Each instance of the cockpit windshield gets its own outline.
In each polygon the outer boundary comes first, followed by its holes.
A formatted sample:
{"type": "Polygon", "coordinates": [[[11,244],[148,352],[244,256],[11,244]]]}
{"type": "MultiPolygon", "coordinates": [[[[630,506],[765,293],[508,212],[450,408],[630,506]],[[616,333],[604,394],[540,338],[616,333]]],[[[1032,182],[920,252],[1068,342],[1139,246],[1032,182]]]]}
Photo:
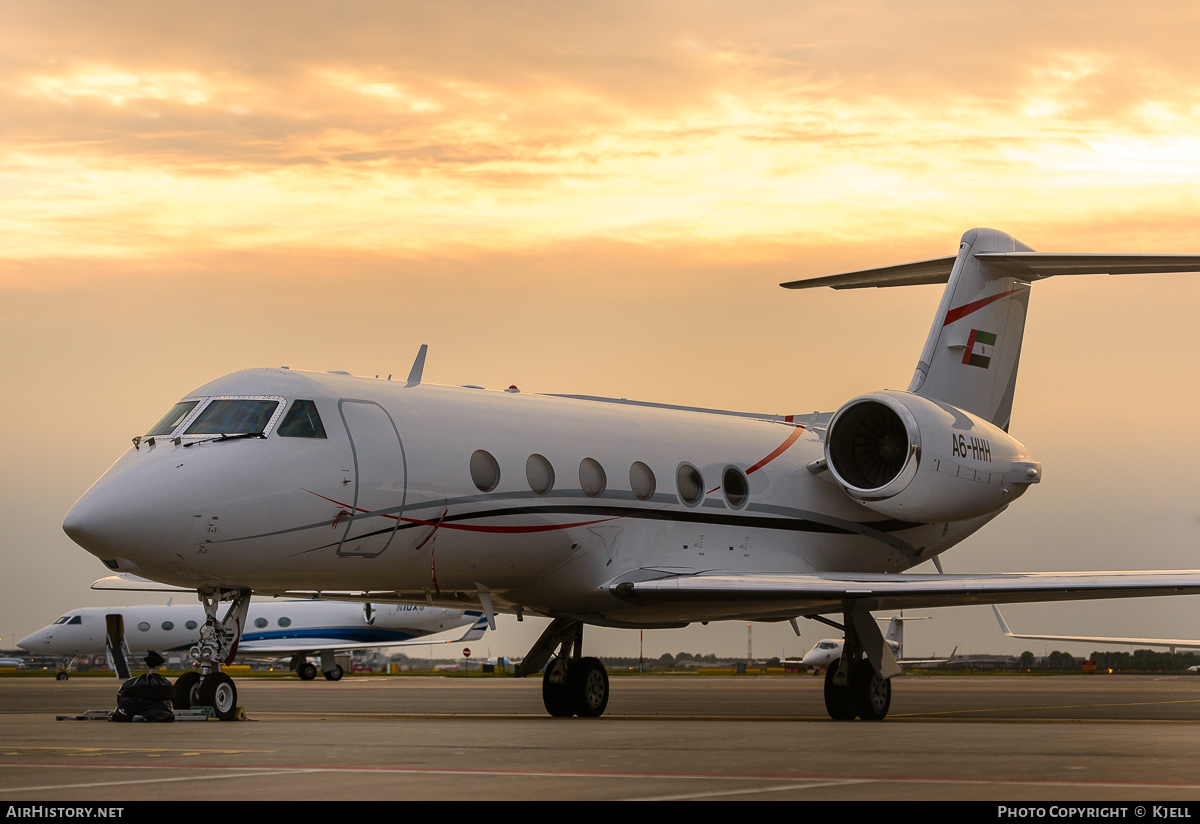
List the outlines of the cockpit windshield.
{"type": "Polygon", "coordinates": [[[194,408],[199,403],[198,399],[176,403],[167,414],[147,432],[148,436],[163,436],[171,434],[194,408]]]}
{"type": "Polygon", "coordinates": [[[269,423],[280,402],[273,400],[226,399],[216,399],[209,403],[186,430],[184,435],[208,435],[261,434],[269,423]]]}

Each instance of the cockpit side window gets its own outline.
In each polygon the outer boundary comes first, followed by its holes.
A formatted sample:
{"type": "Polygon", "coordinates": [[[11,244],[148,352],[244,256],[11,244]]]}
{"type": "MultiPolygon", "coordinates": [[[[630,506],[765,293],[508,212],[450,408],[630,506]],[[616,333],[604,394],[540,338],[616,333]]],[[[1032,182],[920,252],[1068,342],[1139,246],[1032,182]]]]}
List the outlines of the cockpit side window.
{"type": "Polygon", "coordinates": [[[82,616],[78,615],[74,615],[67,623],[69,625],[81,625],[82,621],[82,616]]]}
{"type": "Polygon", "coordinates": [[[167,414],[147,432],[148,436],[163,436],[171,434],[183,421],[199,402],[198,399],[176,403],[167,414]]]}
{"type": "Polygon", "coordinates": [[[277,434],[282,437],[311,438],[325,439],[327,435],[314,402],[310,400],[295,400],[281,423],[276,430],[277,434]]]}
{"type": "Polygon", "coordinates": [[[261,434],[271,419],[273,414],[279,405],[278,401],[238,399],[215,399],[206,406],[183,434],[188,435],[225,434],[261,434]]]}

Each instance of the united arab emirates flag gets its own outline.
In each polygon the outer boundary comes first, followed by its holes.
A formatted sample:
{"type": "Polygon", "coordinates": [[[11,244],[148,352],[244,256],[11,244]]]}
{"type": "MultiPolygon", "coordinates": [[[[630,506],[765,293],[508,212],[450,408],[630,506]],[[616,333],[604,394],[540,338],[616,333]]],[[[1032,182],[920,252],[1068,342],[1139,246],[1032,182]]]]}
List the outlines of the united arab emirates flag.
{"type": "Polygon", "coordinates": [[[996,334],[980,330],[972,329],[964,353],[963,364],[988,369],[996,342],[996,334]]]}

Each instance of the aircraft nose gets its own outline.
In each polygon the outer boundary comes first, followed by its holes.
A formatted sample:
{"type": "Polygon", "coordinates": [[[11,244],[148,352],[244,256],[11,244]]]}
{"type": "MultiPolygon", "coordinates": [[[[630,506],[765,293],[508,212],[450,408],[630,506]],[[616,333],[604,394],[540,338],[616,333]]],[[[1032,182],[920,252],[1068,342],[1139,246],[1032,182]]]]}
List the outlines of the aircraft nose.
{"type": "Polygon", "coordinates": [[[23,638],[17,642],[17,646],[28,651],[35,651],[35,647],[42,641],[43,632],[40,630],[23,638]]]}
{"type": "Polygon", "coordinates": [[[152,560],[179,540],[179,526],[187,520],[178,516],[169,493],[153,474],[126,472],[115,476],[111,473],[103,477],[80,498],[63,519],[63,531],[78,545],[103,561],[111,568],[130,571],[140,562],[152,560]]]}

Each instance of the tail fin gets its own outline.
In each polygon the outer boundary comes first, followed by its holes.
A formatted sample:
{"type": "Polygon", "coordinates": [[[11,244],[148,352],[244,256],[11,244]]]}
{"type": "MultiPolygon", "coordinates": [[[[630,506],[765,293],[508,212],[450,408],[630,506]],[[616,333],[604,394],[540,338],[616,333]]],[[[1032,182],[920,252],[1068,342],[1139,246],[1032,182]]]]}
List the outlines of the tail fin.
{"type": "Polygon", "coordinates": [[[823,286],[840,289],[948,283],[908,391],[918,395],[949,403],[1007,430],[1009,426],[1031,283],[1051,276],[1082,274],[1128,274],[1182,272],[1200,272],[1200,255],[1123,255],[1038,253],[1006,234],[992,229],[972,229],[963,235],[957,256],[789,282],[780,285],[795,289],[823,286]]]}
{"type": "Polygon", "coordinates": [[[974,229],[964,234],[942,300],[908,390],[923,397],[940,400],[981,417],[1007,431],[1009,425],[1029,298],[1029,282],[976,258],[981,253],[1032,252],[1030,248],[1004,233],[987,229],[974,229]]]}

